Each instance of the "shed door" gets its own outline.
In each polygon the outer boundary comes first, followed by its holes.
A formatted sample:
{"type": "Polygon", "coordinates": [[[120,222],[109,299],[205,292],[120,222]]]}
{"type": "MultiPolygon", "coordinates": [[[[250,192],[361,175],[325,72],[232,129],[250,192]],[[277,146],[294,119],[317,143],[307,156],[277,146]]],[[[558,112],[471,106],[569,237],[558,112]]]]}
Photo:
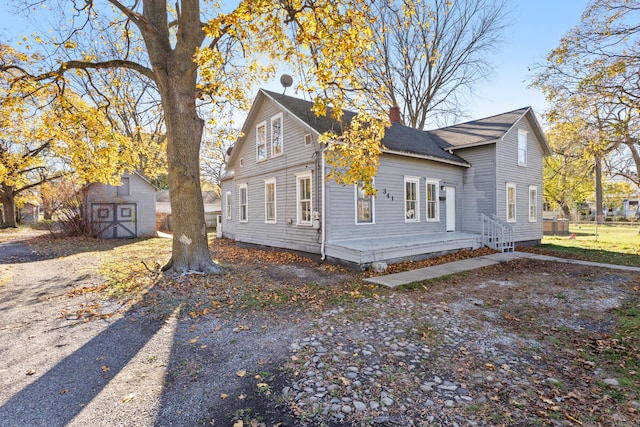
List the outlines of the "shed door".
{"type": "Polygon", "coordinates": [[[133,203],[94,203],[92,206],[92,223],[94,234],[101,238],[133,238],[137,237],[137,225],[136,221],[137,215],[137,204],[133,203]]]}
{"type": "Polygon", "coordinates": [[[445,187],[446,201],[445,208],[446,206],[446,231],[456,231],[456,191],[455,187],[445,187]]]}

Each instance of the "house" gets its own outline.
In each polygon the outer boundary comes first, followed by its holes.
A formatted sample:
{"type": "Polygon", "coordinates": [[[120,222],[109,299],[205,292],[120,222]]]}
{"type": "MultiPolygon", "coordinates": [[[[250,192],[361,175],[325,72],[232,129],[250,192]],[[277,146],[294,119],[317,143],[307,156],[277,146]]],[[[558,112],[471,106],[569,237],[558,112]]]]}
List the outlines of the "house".
{"type": "Polygon", "coordinates": [[[155,186],[139,173],[125,173],[120,179],[122,185],[116,186],[99,183],[89,184],[85,189],[85,202],[86,216],[89,220],[90,232],[94,236],[102,238],[131,238],[155,235],[156,229],[155,186]]]}
{"type": "MultiPolygon", "coordinates": [[[[171,230],[171,215],[170,196],[168,190],[161,190],[156,193],[156,228],[159,230],[171,230]]],[[[217,218],[221,211],[221,201],[220,197],[216,191],[203,191],[202,193],[205,216],[205,223],[208,228],[215,228],[217,224],[217,218]]]]}
{"type": "MultiPolygon", "coordinates": [[[[382,142],[384,148],[374,183],[378,195],[368,196],[356,186],[343,186],[325,178],[329,167],[325,162],[323,146],[317,142],[320,134],[339,127],[329,116],[316,117],[311,111],[312,102],[260,89],[227,163],[227,171],[222,180],[222,236],[244,243],[290,249],[319,255],[323,258],[354,265],[365,266],[377,261],[390,262],[428,257],[443,253],[486,245],[501,250],[513,250],[514,245],[535,244],[542,239],[542,157],[550,154],[550,148],[531,108],[524,108],[503,114],[433,131],[422,131],[401,125],[398,107],[391,108],[389,127],[382,142]]],[[[356,114],[346,111],[344,117],[348,120],[356,114]]]]}

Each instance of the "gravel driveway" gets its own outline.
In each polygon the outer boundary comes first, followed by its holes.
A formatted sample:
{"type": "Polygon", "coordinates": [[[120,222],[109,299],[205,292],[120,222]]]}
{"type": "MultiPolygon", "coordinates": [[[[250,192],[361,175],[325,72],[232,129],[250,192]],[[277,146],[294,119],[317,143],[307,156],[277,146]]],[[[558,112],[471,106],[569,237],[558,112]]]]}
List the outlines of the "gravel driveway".
{"type": "MultiPolygon", "coordinates": [[[[295,302],[261,309],[228,308],[199,316],[153,316],[143,302],[130,309],[86,289],[99,287],[103,279],[95,273],[101,255],[93,252],[54,258],[14,242],[8,252],[0,243],[0,426],[102,425],[107,426],[231,425],[274,426],[404,425],[481,426],[508,425],[640,426],[637,378],[625,377],[602,355],[618,346],[640,355],[637,340],[626,341],[617,335],[615,310],[638,307],[640,274],[522,260],[393,291],[367,287],[321,306],[295,302]]],[[[232,265],[230,275],[249,281],[299,286],[312,280],[321,291],[360,277],[340,271],[320,270],[316,264],[276,265],[257,262],[232,265]]]]}

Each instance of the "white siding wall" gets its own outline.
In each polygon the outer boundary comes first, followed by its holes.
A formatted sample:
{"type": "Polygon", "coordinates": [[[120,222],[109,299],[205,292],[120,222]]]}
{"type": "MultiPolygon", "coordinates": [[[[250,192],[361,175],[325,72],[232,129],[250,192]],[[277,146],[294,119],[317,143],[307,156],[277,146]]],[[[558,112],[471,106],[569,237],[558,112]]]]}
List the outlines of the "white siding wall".
{"type": "Polygon", "coordinates": [[[136,224],[138,237],[155,235],[156,228],[155,188],[141,177],[135,174],[123,176],[129,178],[130,188],[129,195],[118,195],[116,186],[107,185],[99,183],[90,184],[87,194],[87,206],[89,216],[91,216],[91,203],[135,203],[137,206],[137,211],[136,224]]]}
{"type": "Polygon", "coordinates": [[[227,167],[234,170],[234,179],[222,182],[223,200],[223,236],[243,242],[298,250],[313,253],[320,253],[320,231],[310,226],[296,225],[296,174],[312,171],[312,210],[321,212],[321,183],[318,178],[320,165],[320,149],[317,144],[305,145],[305,135],[311,133],[310,129],[301,123],[298,119],[279,108],[277,104],[266,98],[264,102],[257,112],[254,122],[248,130],[244,143],[234,155],[236,163],[227,167]],[[274,178],[276,182],[276,223],[265,223],[265,187],[264,180],[274,178]],[[273,158],[271,148],[271,118],[283,112],[283,154],[273,158]],[[256,163],[256,123],[266,122],[267,130],[267,159],[256,163]],[[238,187],[246,183],[248,192],[248,222],[239,222],[238,199],[238,187]],[[232,194],[232,220],[227,220],[224,215],[226,209],[224,194],[229,190],[232,194]],[[241,158],[243,165],[238,164],[241,158]]]}
{"type": "Polygon", "coordinates": [[[542,185],[543,151],[527,118],[522,118],[496,146],[497,167],[496,172],[496,215],[506,221],[506,183],[516,183],[516,221],[514,225],[514,238],[516,242],[538,240],[542,238],[542,199],[543,189],[542,185]],[[527,166],[518,166],[518,128],[528,131],[527,158],[527,166]],[[531,185],[538,187],[538,213],[536,222],[529,222],[529,189],[531,185]]]}
{"type": "Polygon", "coordinates": [[[481,213],[488,215],[496,213],[496,199],[495,195],[496,187],[496,152],[494,144],[480,146],[456,151],[456,154],[468,161],[472,166],[464,171],[464,197],[461,207],[463,217],[462,230],[475,233],[480,233],[481,229],[480,218],[481,213]]]}
{"type": "Polygon", "coordinates": [[[374,224],[356,224],[355,193],[354,186],[342,186],[331,181],[327,183],[326,229],[328,242],[352,238],[395,236],[404,234],[446,232],[446,220],[445,201],[439,201],[439,222],[426,221],[426,179],[440,180],[440,185],[444,185],[456,187],[456,202],[457,208],[456,221],[459,230],[462,219],[461,208],[463,203],[464,191],[462,187],[463,168],[436,162],[388,154],[381,156],[379,169],[374,182],[379,194],[375,197],[374,224]],[[405,222],[404,176],[419,177],[419,200],[420,222],[405,222]]]}

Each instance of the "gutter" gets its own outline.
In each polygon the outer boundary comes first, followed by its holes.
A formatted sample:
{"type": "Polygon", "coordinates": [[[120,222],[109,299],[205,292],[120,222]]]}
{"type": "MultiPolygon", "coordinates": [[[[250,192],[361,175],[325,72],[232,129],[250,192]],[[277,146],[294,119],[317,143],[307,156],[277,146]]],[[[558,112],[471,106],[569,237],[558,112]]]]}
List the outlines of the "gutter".
{"type": "Polygon", "coordinates": [[[326,182],[325,179],[325,151],[326,147],[321,150],[321,171],[322,175],[321,182],[321,203],[322,207],[321,220],[321,259],[323,262],[326,258],[325,249],[325,244],[326,232],[325,234],[326,226],[326,214],[325,191],[326,182]]]}

